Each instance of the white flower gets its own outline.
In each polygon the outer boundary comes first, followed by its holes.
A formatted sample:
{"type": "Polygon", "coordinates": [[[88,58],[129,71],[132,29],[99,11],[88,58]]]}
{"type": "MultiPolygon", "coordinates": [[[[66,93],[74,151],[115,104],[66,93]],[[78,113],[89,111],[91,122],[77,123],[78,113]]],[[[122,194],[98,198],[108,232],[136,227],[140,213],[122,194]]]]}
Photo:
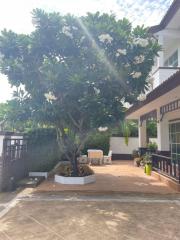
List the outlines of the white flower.
{"type": "Polygon", "coordinates": [[[108,130],[108,127],[99,127],[98,130],[100,132],[104,132],[108,130]]]}
{"type": "Polygon", "coordinates": [[[140,64],[144,62],[145,58],[143,55],[138,55],[140,56],[136,56],[134,59],[134,63],[136,64],[140,64]]]}
{"type": "Polygon", "coordinates": [[[56,100],[57,100],[57,99],[53,93],[51,92],[47,93],[44,94],[44,95],[47,101],[50,102],[56,100]]]}
{"type": "Polygon", "coordinates": [[[114,40],[113,39],[109,34],[102,34],[98,36],[99,41],[105,43],[110,43],[114,40]]]}
{"type": "Polygon", "coordinates": [[[151,40],[151,41],[154,45],[157,41],[156,38],[152,37],[151,40]]]}
{"type": "Polygon", "coordinates": [[[131,65],[128,63],[127,63],[123,66],[128,67],[131,65]]]}
{"type": "Polygon", "coordinates": [[[140,72],[133,72],[132,74],[131,72],[132,78],[137,78],[141,77],[142,73],[140,72]]]}
{"type": "Polygon", "coordinates": [[[147,39],[139,38],[135,38],[133,42],[135,45],[140,45],[142,47],[146,47],[149,43],[147,39]]]}
{"type": "Polygon", "coordinates": [[[78,30],[78,28],[74,26],[72,26],[73,31],[74,30],[78,30]]]}
{"type": "Polygon", "coordinates": [[[71,32],[69,31],[71,30],[69,26],[63,26],[62,30],[62,34],[63,33],[67,36],[71,38],[73,38],[73,36],[71,32]]]}
{"type": "Polygon", "coordinates": [[[81,44],[85,39],[85,36],[82,36],[80,39],[81,44]]]}
{"type": "Polygon", "coordinates": [[[117,57],[119,57],[121,55],[126,55],[127,53],[126,49],[117,49],[116,56],[117,57]]]}
{"type": "Polygon", "coordinates": [[[94,88],[95,94],[98,95],[99,95],[100,91],[101,90],[95,87],[94,88]]]}
{"type": "Polygon", "coordinates": [[[142,93],[142,95],[141,93],[137,99],[140,101],[144,101],[146,99],[146,95],[142,93]]]}
{"type": "Polygon", "coordinates": [[[55,57],[55,58],[57,62],[60,62],[61,58],[58,56],[55,57]]]}

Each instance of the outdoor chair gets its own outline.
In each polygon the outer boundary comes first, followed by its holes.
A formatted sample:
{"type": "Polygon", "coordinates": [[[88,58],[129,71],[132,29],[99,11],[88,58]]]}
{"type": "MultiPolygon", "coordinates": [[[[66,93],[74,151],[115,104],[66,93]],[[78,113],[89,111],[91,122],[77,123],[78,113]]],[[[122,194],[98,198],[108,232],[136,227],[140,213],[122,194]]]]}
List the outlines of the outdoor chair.
{"type": "Polygon", "coordinates": [[[103,151],[101,150],[93,149],[89,149],[88,152],[88,158],[90,162],[91,165],[102,165],[103,163],[103,151]]]}
{"type": "Polygon", "coordinates": [[[103,157],[103,163],[106,164],[112,164],[112,151],[110,150],[108,154],[108,155],[103,157]]]}

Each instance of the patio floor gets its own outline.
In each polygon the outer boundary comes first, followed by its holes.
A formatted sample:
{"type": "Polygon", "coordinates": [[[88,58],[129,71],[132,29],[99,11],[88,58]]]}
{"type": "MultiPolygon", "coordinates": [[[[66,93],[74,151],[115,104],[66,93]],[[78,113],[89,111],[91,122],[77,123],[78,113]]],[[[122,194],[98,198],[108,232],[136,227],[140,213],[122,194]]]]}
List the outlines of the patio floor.
{"type": "Polygon", "coordinates": [[[142,168],[134,167],[133,162],[131,161],[113,161],[113,165],[100,166],[96,166],[92,167],[95,173],[96,177],[96,182],[91,184],[83,185],[66,185],[55,183],[53,178],[45,181],[38,186],[35,190],[35,192],[71,192],[104,194],[117,193],[156,193],[163,194],[176,193],[176,191],[170,188],[164,183],[157,180],[154,177],[145,175],[142,168]]]}

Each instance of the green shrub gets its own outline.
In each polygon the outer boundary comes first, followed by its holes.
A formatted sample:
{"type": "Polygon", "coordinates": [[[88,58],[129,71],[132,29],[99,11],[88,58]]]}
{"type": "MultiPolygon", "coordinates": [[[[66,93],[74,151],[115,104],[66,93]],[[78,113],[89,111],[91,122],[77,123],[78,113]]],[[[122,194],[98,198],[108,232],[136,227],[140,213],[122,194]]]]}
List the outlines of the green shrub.
{"type": "Polygon", "coordinates": [[[28,166],[29,171],[50,171],[60,159],[59,147],[58,146],[56,135],[56,130],[53,128],[39,128],[41,129],[36,129],[31,131],[27,133],[28,141],[28,154],[27,158],[28,166]]]}
{"type": "Polygon", "coordinates": [[[158,146],[156,142],[150,142],[147,144],[147,148],[152,152],[155,152],[157,150],[158,146]]]}
{"type": "Polygon", "coordinates": [[[83,151],[82,149],[82,154],[87,154],[87,150],[90,149],[99,149],[103,151],[104,155],[107,155],[108,154],[110,145],[109,146],[110,140],[110,136],[109,132],[96,132],[95,134],[91,134],[86,142],[83,151]]]}
{"type": "Polygon", "coordinates": [[[152,138],[156,138],[157,136],[157,125],[156,121],[148,121],[147,124],[147,133],[148,137],[152,138]]]}

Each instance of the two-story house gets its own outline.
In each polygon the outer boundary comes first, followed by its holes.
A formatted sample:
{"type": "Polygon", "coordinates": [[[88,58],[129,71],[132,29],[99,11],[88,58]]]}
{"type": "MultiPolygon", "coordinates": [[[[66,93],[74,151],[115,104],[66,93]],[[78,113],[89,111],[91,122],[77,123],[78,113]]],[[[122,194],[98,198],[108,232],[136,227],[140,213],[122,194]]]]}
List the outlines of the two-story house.
{"type": "Polygon", "coordinates": [[[143,149],[147,147],[147,139],[146,122],[151,119],[157,120],[157,132],[158,154],[155,158],[156,162],[156,167],[176,179],[180,182],[180,0],[175,0],[172,4],[159,25],[151,27],[149,31],[157,38],[162,47],[162,51],[159,53],[159,57],[156,59],[156,63],[152,70],[150,78],[152,88],[143,101],[140,101],[129,108],[125,115],[127,119],[139,119],[139,147],[143,149]],[[170,158],[164,157],[169,156],[170,158]]]}

